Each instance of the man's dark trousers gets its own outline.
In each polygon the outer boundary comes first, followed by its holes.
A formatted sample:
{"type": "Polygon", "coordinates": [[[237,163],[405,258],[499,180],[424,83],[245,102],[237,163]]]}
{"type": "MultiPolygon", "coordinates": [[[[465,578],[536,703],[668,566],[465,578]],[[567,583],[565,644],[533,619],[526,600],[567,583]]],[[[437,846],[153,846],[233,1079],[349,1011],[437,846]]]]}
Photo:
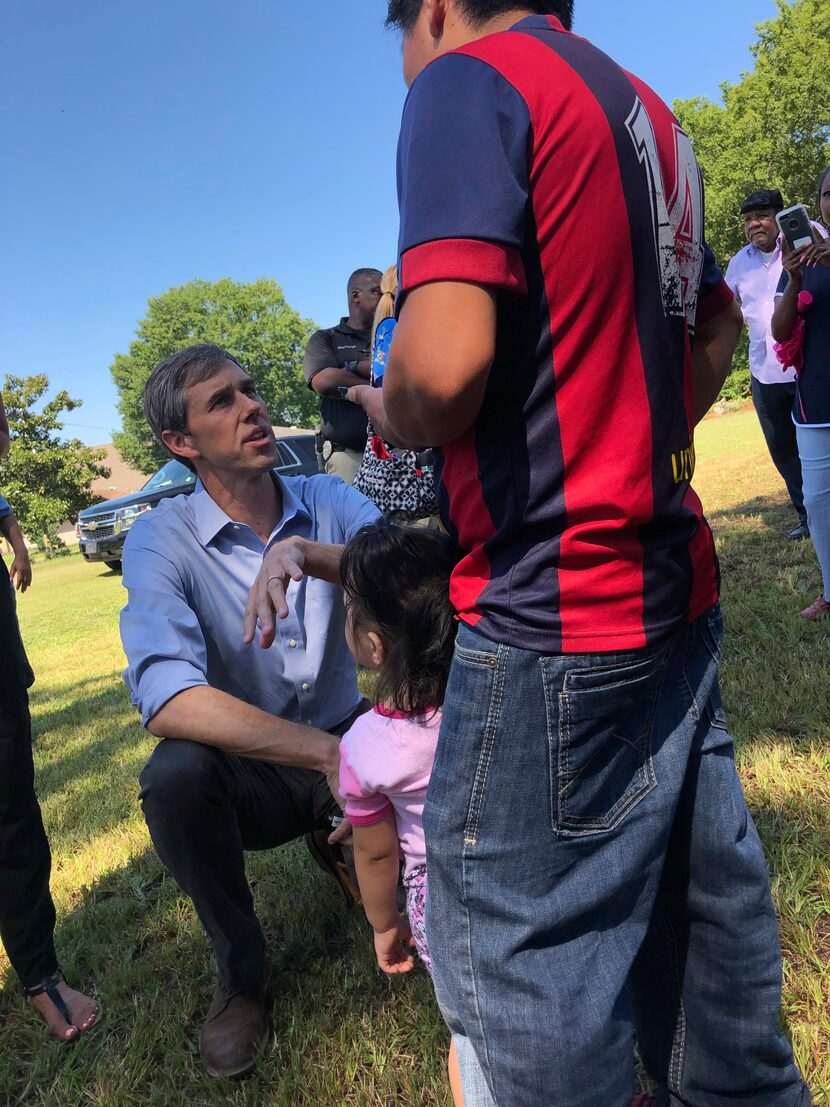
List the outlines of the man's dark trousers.
{"type": "Polygon", "coordinates": [[[784,382],[776,384],[762,383],[753,376],[751,380],[752,399],[772,461],[785,483],[791,500],[801,523],[806,525],[807,519],[803,501],[801,465],[792,415],[796,391],[795,382],[784,382]]]}
{"type": "MultiPolygon", "coordinates": [[[[287,767],[232,755],[194,741],[163,739],[156,748],[140,776],[143,811],[157,854],[185,893],[190,897],[201,922],[211,939],[217,958],[220,988],[227,994],[254,992],[262,985],[265,963],[265,944],[245,872],[244,851],[271,849],[311,831],[331,828],[330,817],[342,813],[330,793],[324,774],[312,770],[287,767]]],[[[335,731],[342,734],[352,723],[353,717],[335,731]]]]}
{"type": "Polygon", "coordinates": [[[19,634],[6,566],[0,557],[0,937],[12,966],[25,986],[32,986],[58,969],[53,940],[55,911],[49,888],[51,856],[34,788],[34,774],[27,686],[30,682],[30,673],[19,634]]]}

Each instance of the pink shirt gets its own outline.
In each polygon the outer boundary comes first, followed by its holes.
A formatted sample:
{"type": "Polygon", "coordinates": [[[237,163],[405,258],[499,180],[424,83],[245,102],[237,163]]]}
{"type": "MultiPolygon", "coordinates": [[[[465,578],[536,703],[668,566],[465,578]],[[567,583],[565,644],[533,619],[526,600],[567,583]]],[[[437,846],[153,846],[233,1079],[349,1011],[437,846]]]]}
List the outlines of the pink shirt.
{"type": "Polygon", "coordinates": [[[357,719],[341,740],[340,789],[345,801],[345,816],[357,827],[374,825],[390,811],[394,812],[401,849],[405,859],[405,874],[426,861],[422,815],[440,727],[440,710],[425,721],[394,714],[388,716],[376,708],[357,719]]]}

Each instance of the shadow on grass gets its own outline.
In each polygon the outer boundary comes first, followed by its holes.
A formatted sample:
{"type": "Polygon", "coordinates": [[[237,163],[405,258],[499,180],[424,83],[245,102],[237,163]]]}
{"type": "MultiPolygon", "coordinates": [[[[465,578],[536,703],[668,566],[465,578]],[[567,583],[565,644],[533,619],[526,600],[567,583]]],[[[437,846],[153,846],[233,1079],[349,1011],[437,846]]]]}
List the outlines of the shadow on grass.
{"type": "Polygon", "coordinates": [[[445,1035],[425,972],[391,982],[377,972],[363,913],[347,909],[298,843],[272,851],[248,855],[249,869],[269,954],[268,986],[272,1001],[273,1035],[254,1076],[243,1084],[209,1080],[203,1073],[198,1055],[198,1034],[215,985],[213,953],[188,901],[183,898],[151,848],[133,858],[128,865],[97,880],[59,924],[56,935],[59,956],[73,985],[93,990],[104,1006],[104,1019],[94,1033],[70,1048],[46,1039],[35,1016],[25,1010],[9,971],[0,994],[0,1098],[2,1102],[61,1107],[82,1102],[99,1105],[282,1104],[315,1105],[344,1102],[343,1093],[366,1087],[366,1098],[350,1097],[348,1103],[443,1104],[445,1035]]]}

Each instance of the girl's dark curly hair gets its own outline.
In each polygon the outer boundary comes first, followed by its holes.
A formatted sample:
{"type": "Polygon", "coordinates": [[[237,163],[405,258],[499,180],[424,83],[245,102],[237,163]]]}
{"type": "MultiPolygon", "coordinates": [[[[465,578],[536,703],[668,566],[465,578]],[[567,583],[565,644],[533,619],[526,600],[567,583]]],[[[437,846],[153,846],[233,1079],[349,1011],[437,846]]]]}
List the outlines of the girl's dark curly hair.
{"type": "Polygon", "coordinates": [[[370,623],[377,627],[383,641],[385,653],[376,698],[407,715],[419,716],[443,705],[457,627],[449,597],[449,577],[459,559],[459,552],[447,535],[435,531],[402,526],[384,518],[362,528],[345,546],[341,563],[341,577],[350,613],[357,624],[370,623]]]}

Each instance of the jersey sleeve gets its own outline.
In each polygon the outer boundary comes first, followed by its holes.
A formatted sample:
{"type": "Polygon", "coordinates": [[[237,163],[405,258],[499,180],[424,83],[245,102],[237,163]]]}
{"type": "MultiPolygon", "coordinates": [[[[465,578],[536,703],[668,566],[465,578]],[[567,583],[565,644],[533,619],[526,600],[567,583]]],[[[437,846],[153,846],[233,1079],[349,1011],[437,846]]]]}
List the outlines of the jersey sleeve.
{"type": "Polygon", "coordinates": [[[775,296],[777,297],[782,296],[785,292],[789,283],[789,275],[786,270],[782,270],[776,290],[775,296]]]}
{"type": "Polygon", "coordinates": [[[530,115],[524,100],[508,81],[484,61],[456,52],[432,61],[414,83],[404,109],[398,153],[398,190],[400,210],[399,277],[401,296],[427,282],[453,280],[480,284],[521,294],[526,293],[526,279],[522,257],[529,198],[528,163],[531,136],[530,115]]]}
{"type": "Polygon", "coordinates": [[[704,256],[696,323],[704,323],[718,315],[727,308],[734,299],[734,293],[724,279],[720,268],[717,264],[712,250],[704,242],[704,256]]]}

